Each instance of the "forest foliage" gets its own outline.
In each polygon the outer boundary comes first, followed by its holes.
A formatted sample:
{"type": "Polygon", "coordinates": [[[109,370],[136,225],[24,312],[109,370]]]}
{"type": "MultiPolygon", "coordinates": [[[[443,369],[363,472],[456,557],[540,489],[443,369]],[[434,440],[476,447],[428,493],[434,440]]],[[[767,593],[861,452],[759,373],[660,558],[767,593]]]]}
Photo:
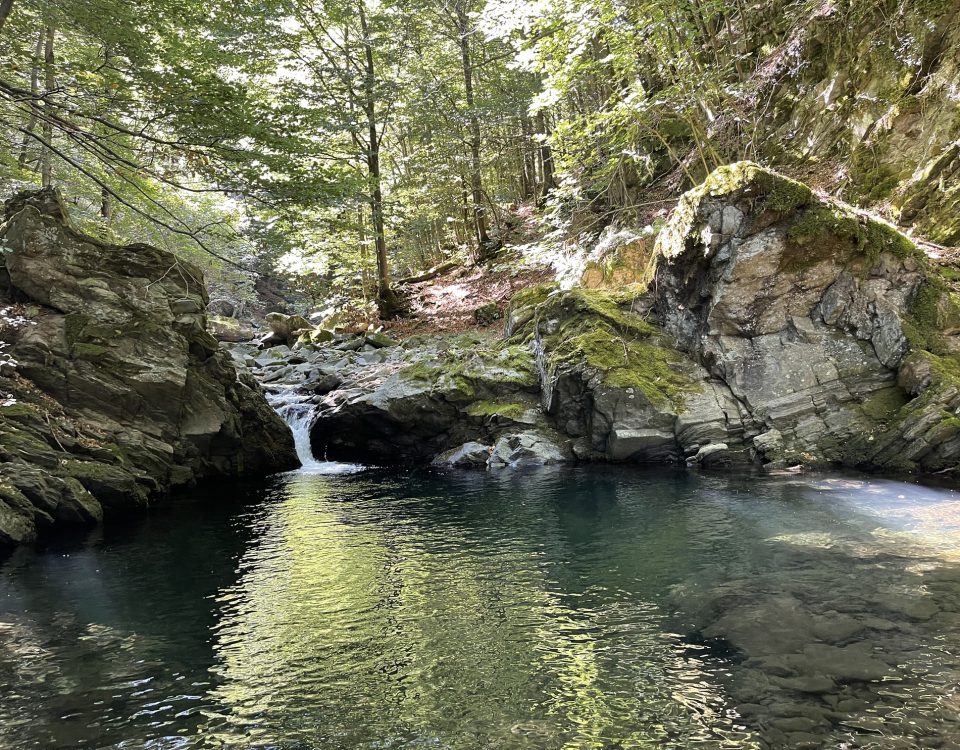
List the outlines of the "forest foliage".
{"type": "Polygon", "coordinates": [[[544,222],[593,228],[629,216],[648,200],[689,186],[720,164],[743,158],[779,163],[856,157],[855,164],[878,169],[874,155],[856,151],[857,133],[836,134],[870,107],[879,112],[920,88],[908,76],[930,75],[957,4],[944,0],[773,0],[630,0],[240,0],[226,4],[192,0],[0,0],[0,185],[6,193],[28,185],[55,184],[63,189],[85,229],[100,236],[158,243],[205,264],[215,281],[252,295],[257,274],[287,272],[311,300],[377,302],[386,317],[402,311],[402,300],[393,294],[395,279],[448,261],[481,262],[496,256],[514,205],[539,206],[544,222]],[[890,67],[895,84],[872,86],[880,105],[816,88],[833,73],[850,72],[853,55],[890,67]],[[831,132],[823,118],[841,123],[831,132]],[[806,102],[823,100],[818,113],[806,102]]]}

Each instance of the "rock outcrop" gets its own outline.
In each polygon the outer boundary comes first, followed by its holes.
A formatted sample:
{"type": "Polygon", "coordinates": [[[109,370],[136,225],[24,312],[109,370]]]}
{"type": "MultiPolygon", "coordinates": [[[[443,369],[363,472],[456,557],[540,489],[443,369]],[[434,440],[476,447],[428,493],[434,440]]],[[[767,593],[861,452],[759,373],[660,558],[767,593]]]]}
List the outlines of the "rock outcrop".
{"type": "Polygon", "coordinates": [[[842,465],[894,471],[939,472],[956,470],[960,453],[960,328],[960,312],[947,285],[921,250],[892,226],[815,195],[805,186],[748,162],[719,169],[701,186],[686,194],[631,278],[652,279],[649,285],[631,284],[612,291],[542,285],[518,293],[505,312],[506,338],[500,341],[409,341],[390,354],[374,351],[360,338],[317,345],[301,337],[303,351],[327,351],[325,364],[304,364],[303,378],[323,385],[313,432],[315,451],[330,458],[376,461],[417,460],[467,466],[556,462],[560,460],[678,462],[708,467],[752,464],[771,467],[842,465]]]}
{"type": "Polygon", "coordinates": [[[960,454],[957,329],[960,313],[949,290],[922,252],[906,237],[884,223],[813,195],[806,187],[746,162],[718,170],[700,187],[686,195],[658,240],[658,265],[654,286],[654,308],[658,322],[681,350],[709,372],[712,381],[727,388],[740,409],[737,429],[760,460],[931,472],[954,469],[960,454]]]}
{"type": "Polygon", "coordinates": [[[206,328],[206,294],[200,270],[166,252],[146,245],[113,246],[76,232],[56,190],[17,195],[6,204],[6,219],[0,230],[0,360],[0,542],[22,542],[53,523],[99,521],[104,511],[144,505],[168,489],[215,477],[254,476],[297,466],[290,431],[267,404],[255,379],[239,372],[206,328]]]}

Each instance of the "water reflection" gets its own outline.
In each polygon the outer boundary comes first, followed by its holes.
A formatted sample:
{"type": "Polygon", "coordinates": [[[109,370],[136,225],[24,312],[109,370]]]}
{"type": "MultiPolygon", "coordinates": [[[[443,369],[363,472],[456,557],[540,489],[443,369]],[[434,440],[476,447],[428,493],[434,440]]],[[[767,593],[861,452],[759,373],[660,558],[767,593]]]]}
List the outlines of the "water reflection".
{"type": "Polygon", "coordinates": [[[266,488],[251,488],[245,504],[214,502],[182,506],[132,526],[107,530],[106,537],[15,555],[0,570],[0,745],[15,747],[499,748],[954,747],[960,734],[955,687],[960,679],[960,514],[954,493],[891,482],[828,478],[757,479],[596,468],[474,474],[367,472],[343,475],[285,475],[266,488]]]}

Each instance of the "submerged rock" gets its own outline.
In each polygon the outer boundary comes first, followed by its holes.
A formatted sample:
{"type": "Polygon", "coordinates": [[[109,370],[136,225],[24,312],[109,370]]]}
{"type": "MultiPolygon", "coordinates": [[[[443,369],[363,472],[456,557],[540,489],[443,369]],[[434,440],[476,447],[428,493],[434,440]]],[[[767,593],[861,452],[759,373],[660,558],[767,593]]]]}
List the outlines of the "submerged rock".
{"type": "Polygon", "coordinates": [[[111,246],[73,230],[57,191],[20,194],[6,204],[6,221],[0,232],[6,251],[0,258],[0,298],[8,310],[19,310],[19,318],[0,329],[0,337],[15,368],[0,377],[0,543],[31,540],[39,528],[56,523],[100,520],[103,510],[142,505],[167,489],[214,477],[254,476],[297,465],[290,432],[265,401],[255,379],[237,369],[206,328],[206,293],[199,270],[165,251],[144,245],[111,246]]]}

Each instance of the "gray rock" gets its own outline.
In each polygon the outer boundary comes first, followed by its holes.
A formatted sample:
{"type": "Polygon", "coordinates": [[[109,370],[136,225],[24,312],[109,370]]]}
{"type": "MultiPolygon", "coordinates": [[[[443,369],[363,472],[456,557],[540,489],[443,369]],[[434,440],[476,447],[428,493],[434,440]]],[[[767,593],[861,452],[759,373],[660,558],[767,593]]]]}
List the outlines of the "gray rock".
{"type": "Polygon", "coordinates": [[[566,457],[562,448],[549,437],[534,431],[527,431],[501,437],[495,444],[488,463],[492,467],[503,466],[514,468],[554,464],[564,462],[566,457]]]}
{"type": "Polygon", "coordinates": [[[308,320],[301,316],[297,315],[288,315],[277,312],[271,312],[266,315],[265,320],[271,331],[278,337],[291,344],[302,331],[312,329],[312,325],[308,320]]]}
{"type": "Polygon", "coordinates": [[[485,468],[493,450],[491,446],[475,442],[468,442],[458,447],[442,453],[435,457],[431,463],[438,465],[444,465],[458,467],[485,468]]]}
{"type": "Polygon", "coordinates": [[[374,333],[367,333],[364,338],[367,344],[376,348],[387,348],[397,346],[398,342],[385,334],[383,333],[378,332],[374,333]]]}
{"type": "MultiPolygon", "coordinates": [[[[115,246],[85,236],[71,226],[58,192],[50,189],[19,195],[7,203],[7,221],[2,225],[3,263],[12,293],[30,302],[30,323],[9,332],[12,356],[17,362],[17,378],[0,374],[0,392],[16,394],[18,403],[0,408],[0,543],[32,539],[38,525],[97,522],[103,512],[142,505],[173,487],[205,479],[260,475],[297,466],[291,432],[264,400],[260,387],[206,329],[207,296],[200,270],[167,252],[147,245],[115,246]]],[[[6,286],[0,288],[0,307],[8,303],[6,286]]]]}
{"type": "Polygon", "coordinates": [[[714,443],[701,447],[696,454],[687,460],[687,464],[700,465],[705,467],[729,465],[732,461],[729,446],[725,443],[714,443]]]}

